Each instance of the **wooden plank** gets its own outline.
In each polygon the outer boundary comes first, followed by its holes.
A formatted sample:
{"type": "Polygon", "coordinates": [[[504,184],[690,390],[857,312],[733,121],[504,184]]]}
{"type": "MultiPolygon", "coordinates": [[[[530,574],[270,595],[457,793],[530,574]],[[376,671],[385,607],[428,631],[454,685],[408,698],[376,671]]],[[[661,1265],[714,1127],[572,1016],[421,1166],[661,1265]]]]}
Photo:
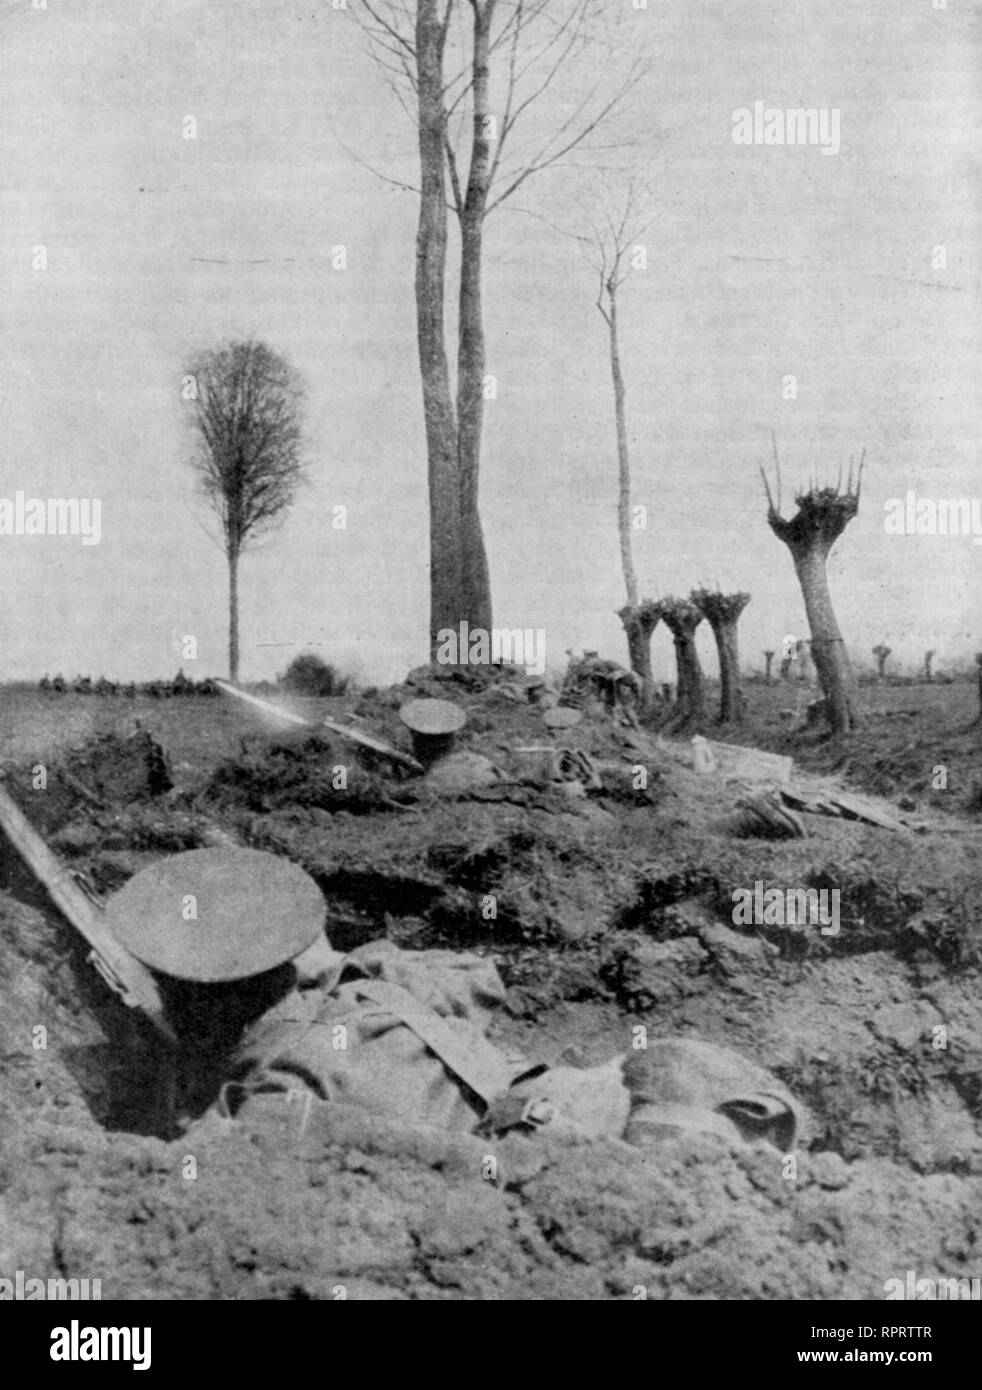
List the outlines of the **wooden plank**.
{"type": "Polygon", "coordinates": [[[786,783],[790,781],[793,767],[792,758],[744,746],[725,744],[706,739],[704,744],[711,754],[717,771],[726,777],[732,777],[751,782],[773,782],[786,783]]]}
{"type": "Polygon", "coordinates": [[[822,793],[811,795],[792,786],[782,786],[779,790],[780,795],[786,804],[798,810],[814,814],[821,814],[837,818],[841,816],[841,810],[835,805],[822,793]]]}
{"type": "Polygon", "coordinates": [[[830,801],[841,809],[846,816],[890,830],[899,830],[903,827],[897,820],[861,798],[842,792],[835,791],[827,794],[830,801]]]}

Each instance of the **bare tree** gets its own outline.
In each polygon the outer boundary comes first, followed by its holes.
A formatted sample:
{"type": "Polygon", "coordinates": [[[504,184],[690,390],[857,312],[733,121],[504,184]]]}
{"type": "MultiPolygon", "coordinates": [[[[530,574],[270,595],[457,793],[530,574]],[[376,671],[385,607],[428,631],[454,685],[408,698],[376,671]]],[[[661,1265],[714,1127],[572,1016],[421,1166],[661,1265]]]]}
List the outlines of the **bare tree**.
{"type": "Polygon", "coordinates": [[[855,679],[831,602],[826,565],[832,547],[859,508],[865,449],[861,457],[853,491],[853,466],[851,462],[845,491],[841,491],[841,471],[836,487],[819,487],[817,483],[795,497],[796,513],[789,521],[781,516],[780,466],[775,439],[773,440],[777,497],[776,505],[762,466],[761,471],[768,503],[767,521],[773,531],[789,548],[802,593],[811,633],[811,653],[825,699],[825,714],[834,733],[849,732],[857,724],[858,710],[855,679]]]}
{"type": "Polygon", "coordinates": [[[749,593],[741,592],[726,595],[716,591],[701,589],[692,592],[691,600],[704,615],[712,628],[718,652],[721,686],[720,723],[742,722],[746,712],[746,702],[740,684],[737,624],[740,616],[752,597],[749,593]]]}
{"type": "Polygon", "coordinates": [[[650,661],[650,639],[658,620],[657,605],[648,600],[641,604],[632,548],[631,469],[626,412],[626,389],[622,365],[619,330],[619,290],[632,273],[646,262],[646,248],[638,242],[653,220],[648,194],[633,175],[627,182],[616,210],[611,207],[616,197],[604,186],[594,199],[595,208],[583,210],[590,233],[575,234],[598,280],[596,305],[606,325],[613,392],[618,471],[618,531],[627,602],[619,613],[627,638],[631,668],[642,680],[642,711],[649,714],[653,700],[653,683],[650,661]]]}
{"type": "Polygon", "coordinates": [[[265,343],[250,338],[197,354],[186,369],[193,382],[194,424],[198,447],[193,463],[202,490],[219,518],[229,574],[229,676],[237,682],[239,669],[238,567],[243,552],[273,526],[292,502],[302,477],[302,418],[306,395],[300,376],[290,364],[265,343]]]}
{"type": "Polygon", "coordinates": [[[596,50],[595,64],[570,103],[536,125],[529,118],[542,99],[554,94],[560,75],[577,76],[603,10],[603,0],[570,0],[558,9],[553,0],[358,0],[360,19],[379,67],[417,129],[420,171],[416,266],[417,329],[428,455],[431,575],[430,643],[434,657],[443,631],[466,619],[472,627],[491,628],[492,614],[489,568],[478,506],[486,363],[482,286],[485,220],[535,175],[566,161],[616,111],[642,75],[643,65],[636,56],[620,62],[616,43],[596,50]],[[451,386],[444,317],[448,243],[448,204],[460,226],[460,252],[456,392],[451,386]],[[447,75],[447,53],[459,47],[467,54],[459,69],[447,75]],[[529,139],[520,145],[515,134],[527,125],[529,139]]]}

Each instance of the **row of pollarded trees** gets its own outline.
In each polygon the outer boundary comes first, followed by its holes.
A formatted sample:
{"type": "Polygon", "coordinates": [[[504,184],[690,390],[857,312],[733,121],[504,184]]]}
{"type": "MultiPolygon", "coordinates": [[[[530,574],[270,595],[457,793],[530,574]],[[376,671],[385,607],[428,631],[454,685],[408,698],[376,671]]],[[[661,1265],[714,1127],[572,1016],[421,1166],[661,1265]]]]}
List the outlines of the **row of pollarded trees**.
{"type": "Polygon", "coordinates": [[[703,619],[709,622],[715,639],[719,660],[721,691],[719,716],[720,723],[741,722],[746,712],[739,676],[738,621],[751,596],[743,592],[729,594],[703,588],[693,591],[687,598],[669,597],[626,606],[618,612],[627,633],[632,668],[642,681],[642,700],[645,714],[651,713],[654,695],[650,656],[650,640],[660,620],[672,634],[677,664],[676,711],[680,723],[703,719],[705,712],[705,685],[696,645],[696,632],[703,619]]]}
{"type": "MultiPolygon", "coordinates": [[[[737,621],[750,596],[697,590],[686,599],[641,600],[631,549],[631,472],[626,415],[626,394],[619,343],[618,292],[637,264],[631,254],[632,244],[650,223],[644,198],[632,182],[628,187],[621,214],[592,225],[592,235],[575,238],[585,246],[599,277],[597,306],[607,326],[618,460],[618,525],[627,603],[619,612],[627,639],[631,666],[642,682],[644,708],[650,713],[653,696],[649,641],[659,619],[672,631],[678,663],[678,702],[685,721],[702,716],[704,698],[694,634],[703,617],[711,624],[719,653],[722,690],[720,719],[727,722],[741,719],[744,710],[737,663],[737,621]]],[[[782,516],[780,463],[774,439],[777,503],[763,474],[768,505],[767,520],[772,532],[788,546],[800,585],[811,632],[810,650],[824,695],[824,712],[834,733],[848,732],[857,723],[856,683],[831,602],[826,567],[831,548],[858,509],[863,465],[861,457],[854,489],[852,464],[844,491],[841,474],[835,487],[814,486],[795,496],[796,512],[790,520],[782,516]]]]}
{"type": "MultiPolygon", "coordinates": [[[[852,464],[843,490],[841,476],[834,487],[814,485],[795,496],[795,513],[789,520],[782,515],[780,469],[775,441],[776,501],[762,469],[768,504],[767,520],[772,532],[788,546],[801,589],[811,633],[810,650],[823,693],[825,718],[834,733],[848,733],[858,722],[856,682],[831,601],[826,562],[833,545],[859,508],[863,462],[861,457],[854,486],[852,464]]],[[[672,633],[678,664],[678,700],[680,717],[686,721],[702,717],[704,710],[703,682],[695,646],[695,631],[704,617],[711,623],[719,652],[722,689],[720,719],[727,722],[741,719],[743,707],[737,662],[737,621],[750,596],[697,590],[686,599],[637,602],[628,579],[628,604],[618,612],[627,635],[631,665],[642,681],[649,710],[652,691],[649,643],[658,620],[664,621],[672,633]]],[[[622,525],[622,547],[626,540],[622,525]]]]}

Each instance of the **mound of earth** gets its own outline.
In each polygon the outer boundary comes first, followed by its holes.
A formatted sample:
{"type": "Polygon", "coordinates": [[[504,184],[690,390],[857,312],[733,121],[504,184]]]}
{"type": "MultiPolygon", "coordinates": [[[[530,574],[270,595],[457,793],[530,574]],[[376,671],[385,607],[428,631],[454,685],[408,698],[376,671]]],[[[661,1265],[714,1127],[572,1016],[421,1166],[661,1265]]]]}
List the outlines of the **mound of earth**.
{"type": "Polygon", "coordinates": [[[73,869],[104,893],[162,854],[201,844],[244,843],[288,855],[314,875],[328,898],[328,934],[343,950],[385,934],[407,948],[450,944],[492,955],[509,988],[496,1036],[546,1061],[601,1062],[647,1038],[682,1034],[731,1047],[774,1071],[811,1112],[812,1126],[796,1153],[730,1148],[717,1137],[685,1138],[650,1149],[410,1132],[342,1113],[292,1147],[258,1125],[207,1119],[175,1138],[163,1123],[166,1070],[151,1033],[104,989],[76,939],[2,840],[0,912],[0,1050],[4,1079],[0,1119],[0,1266],[48,1275],[103,1277],[103,1297],[478,1299],[686,1298],[880,1299],[885,1281],[906,1272],[977,1277],[982,1186],[982,1005],[979,988],[980,899],[976,868],[982,831],[973,821],[941,818],[897,831],[809,815],[805,840],[768,841],[734,834],[737,789],[697,776],[680,749],[597,714],[553,737],[535,707],[492,682],[457,685],[420,676],[412,686],[359,699],[363,729],[404,748],[397,706],[411,693],[459,699],[470,716],[459,745],[495,762],[504,779],[471,794],[439,794],[381,764],[366,769],[336,740],[250,739],[238,755],[175,757],[177,788],[139,791],[100,772],[105,751],[89,745],[67,760],[81,792],[49,769],[50,800],[34,818],[73,869]],[[756,883],[837,888],[841,898],[839,933],[733,922],[733,891],[756,883]],[[645,771],[645,797],[625,796],[623,776],[580,796],[554,782],[521,780],[516,748],[558,745],[559,740],[597,761],[645,771]],[[332,785],[337,764],[354,770],[346,788],[332,785]]]}

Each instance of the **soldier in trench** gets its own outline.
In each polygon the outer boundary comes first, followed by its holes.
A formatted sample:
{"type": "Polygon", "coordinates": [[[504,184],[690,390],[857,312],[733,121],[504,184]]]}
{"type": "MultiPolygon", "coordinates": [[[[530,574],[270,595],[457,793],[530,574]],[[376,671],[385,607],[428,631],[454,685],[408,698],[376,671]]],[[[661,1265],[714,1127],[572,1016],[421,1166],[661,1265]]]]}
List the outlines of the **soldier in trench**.
{"type": "Polygon", "coordinates": [[[158,975],[174,1028],[181,1038],[184,1069],[201,1077],[218,1067],[218,1095],[207,1114],[282,1128],[295,1137],[329,1120],[336,1107],[352,1108],[406,1123],[460,1132],[547,1134],[577,1140],[603,1138],[644,1144],[688,1132],[712,1132],[734,1143],[768,1142],[786,1152],[795,1139],[799,1108],[774,1076],[726,1049],[689,1039],[655,1039],[595,1067],[545,1066],[498,1045],[487,1037],[494,1013],[504,1002],[505,990],[493,962],[475,954],[441,950],[405,951],[383,938],[344,954],[331,948],[324,929],[326,903],[314,880],[285,859],[256,851],[198,850],[172,856],[133,877],[108,906],[109,925],[122,944],[158,975]],[[175,908],[193,901],[193,915],[175,908]]]}

